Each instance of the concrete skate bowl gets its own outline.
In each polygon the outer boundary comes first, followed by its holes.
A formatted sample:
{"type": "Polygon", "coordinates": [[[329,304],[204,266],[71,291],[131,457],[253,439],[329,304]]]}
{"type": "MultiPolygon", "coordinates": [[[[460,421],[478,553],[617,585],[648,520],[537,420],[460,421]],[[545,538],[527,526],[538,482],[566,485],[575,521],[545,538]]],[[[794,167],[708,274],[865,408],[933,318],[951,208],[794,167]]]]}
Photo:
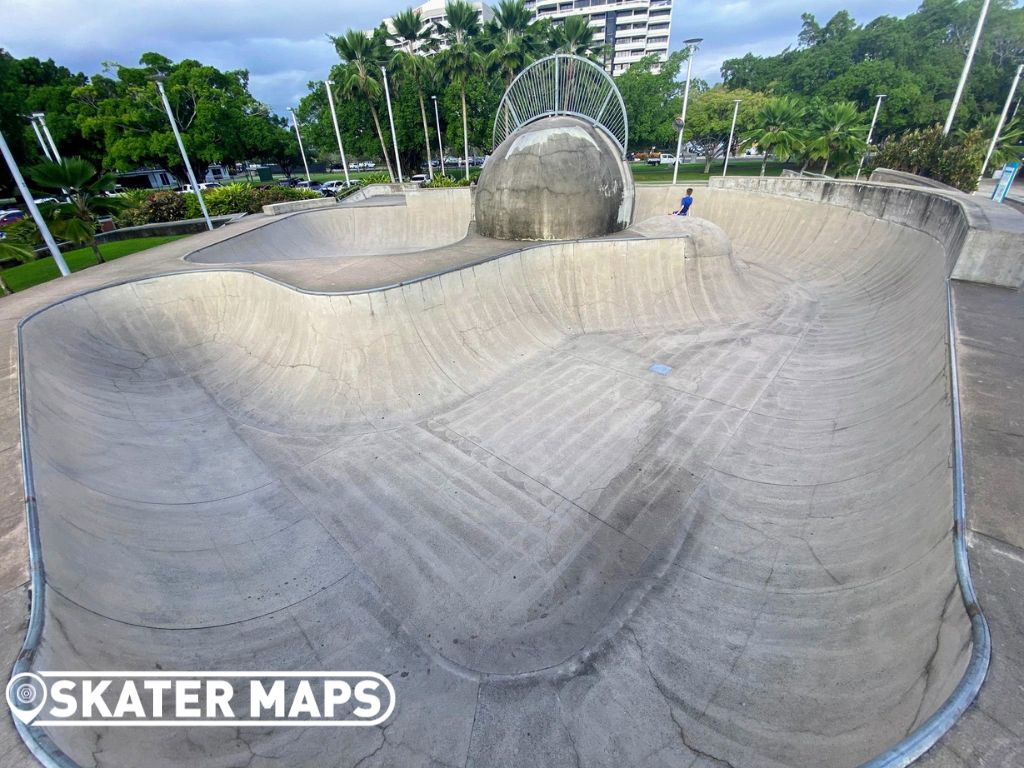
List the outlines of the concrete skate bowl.
{"type": "Polygon", "coordinates": [[[358,206],[341,204],[329,208],[302,212],[273,219],[263,226],[226,239],[188,255],[186,261],[204,264],[243,264],[359,256],[388,255],[428,250],[455,243],[467,236],[472,206],[469,189],[409,190],[403,195],[364,198],[358,206]],[[373,205],[375,200],[381,200],[381,205],[373,205]]]}
{"type": "MultiPolygon", "coordinates": [[[[698,212],[728,233],[732,255],[711,226],[663,216],[639,225],[632,238],[537,246],[403,287],[349,295],[308,294],[242,270],[162,276],[87,293],[38,312],[20,327],[26,446],[45,571],[45,615],[32,669],[367,669],[389,674],[397,691],[397,711],[384,729],[55,728],[44,735],[80,765],[598,765],[855,766],[884,751],[927,721],[958,685],[972,655],[971,630],[954,567],[945,245],[926,232],[842,207],[716,188],[700,194],[698,212]]],[[[664,210],[675,191],[645,191],[637,203],[648,213],[664,210]]]]}

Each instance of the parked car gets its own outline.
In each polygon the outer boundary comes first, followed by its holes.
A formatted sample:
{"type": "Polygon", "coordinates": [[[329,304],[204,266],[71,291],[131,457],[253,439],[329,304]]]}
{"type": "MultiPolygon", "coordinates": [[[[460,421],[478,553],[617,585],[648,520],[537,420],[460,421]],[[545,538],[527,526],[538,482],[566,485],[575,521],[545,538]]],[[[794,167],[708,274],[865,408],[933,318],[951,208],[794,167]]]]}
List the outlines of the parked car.
{"type": "Polygon", "coordinates": [[[342,180],[331,180],[321,184],[319,190],[324,197],[335,195],[342,190],[346,188],[346,183],[342,180]]]}
{"type": "Polygon", "coordinates": [[[426,181],[429,177],[425,174],[416,174],[410,177],[410,182],[418,183],[426,181]]]}
{"type": "Polygon", "coordinates": [[[648,157],[647,164],[649,165],[670,164],[674,164],[676,161],[676,157],[672,154],[662,153],[659,155],[648,157]]]}
{"type": "Polygon", "coordinates": [[[316,181],[300,180],[295,186],[300,189],[307,189],[317,191],[321,189],[321,183],[316,181]]]}
{"type": "Polygon", "coordinates": [[[299,183],[299,179],[289,177],[281,180],[277,182],[277,185],[287,187],[295,187],[299,183]]]}
{"type": "Polygon", "coordinates": [[[5,210],[0,210],[0,227],[11,224],[24,218],[26,214],[22,211],[17,209],[9,209],[5,210]]]}
{"type": "MultiPolygon", "coordinates": [[[[223,186],[217,182],[202,182],[197,185],[200,191],[204,191],[223,186]]],[[[191,184],[185,184],[177,191],[180,193],[193,193],[193,189],[191,184]]]]}

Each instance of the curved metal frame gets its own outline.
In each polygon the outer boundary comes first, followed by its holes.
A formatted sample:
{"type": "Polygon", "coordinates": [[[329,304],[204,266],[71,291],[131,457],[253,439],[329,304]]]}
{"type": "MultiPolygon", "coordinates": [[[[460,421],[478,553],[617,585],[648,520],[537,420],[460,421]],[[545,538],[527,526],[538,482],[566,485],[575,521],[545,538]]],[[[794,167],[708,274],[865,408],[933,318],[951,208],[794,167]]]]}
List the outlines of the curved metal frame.
{"type": "Polygon", "coordinates": [[[540,59],[527,67],[511,82],[499,104],[492,133],[492,141],[495,148],[518,128],[545,117],[568,115],[588,122],[608,135],[615,143],[625,158],[628,142],[628,117],[623,99],[612,77],[596,62],[579,56],[567,54],[557,54],[540,59]]]}

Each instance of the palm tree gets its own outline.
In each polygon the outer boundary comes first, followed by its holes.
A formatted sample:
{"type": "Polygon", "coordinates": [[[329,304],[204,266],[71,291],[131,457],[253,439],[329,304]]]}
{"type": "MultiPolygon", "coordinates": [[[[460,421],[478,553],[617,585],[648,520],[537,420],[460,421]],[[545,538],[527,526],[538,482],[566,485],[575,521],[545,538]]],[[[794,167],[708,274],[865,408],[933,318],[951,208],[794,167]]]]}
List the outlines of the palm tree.
{"type": "Polygon", "coordinates": [[[804,143],[804,120],[807,112],[802,105],[792,97],[785,96],[770,100],[756,115],[753,128],[745,137],[745,142],[758,145],[764,156],[759,175],[764,177],[769,153],[774,154],[778,159],[785,160],[802,150],[804,143]]]}
{"type": "Polygon", "coordinates": [[[850,102],[840,102],[825,106],[820,110],[817,125],[814,131],[815,138],[809,143],[816,157],[825,160],[822,174],[827,174],[830,163],[834,160],[840,162],[848,162],[857,157],[866,150],[865,138],[868,128],[862,120],[854,103],[850,102]]]}
{"type": "Polygon", "coordinates": [[[116,188],[116,177],[112,174],[99,172],[93,164],[79,157],[70,157],[57,162],[47,162],[28,169],[29,176],[40,191],[63,195],[67,202],[46,205],[43,212],[54,234],[63,239],[92,249],[98,263],[105,262],[96,241],[97,217],[117,214],[128,205],[122,198],[106,196],[116,188]]]}
{"type": "Polygon", "coordinates": [[[556,52],[586,57],[596,57],[602,52],[604,45],[595,43],[594,28],[590,26],[588,16],[576,15],[565,18],[559,26],[552,28],[552,38],[551,43],[556,52]]]}
{"type": "Polygon", "coordinates": [[[524,0],[502,0],[495,9],[493,19],[487,24],[486,31],[489,63],[503,75],[506,87],[510,86],[517,73],[527,66],[536,56],[540,48],[540,44],[534,33],[531,11],[527,9],[524,0]]]}
{"type": "Polygon", "coordinates": [[[469,180],[469,157],[468,118],[466,92],[467,79],[482,68],[483,60],[475,41],[480,29],[477,11],[472,5],[464,0],[449,0],[445,6],[446,22],[437,22],[437,31],[447,47],[439,56],[441,68],[447,76],[458,82],[460,89],[464,146],[465,179],[469,180]]]}
{"type": "Polygon", "coordinates": [[[361,95],[367,100],[390,179],[393,184],[395,177],[392,164],[376,107],[383,91],[381,82],[380,63],[386,56],[384,43],[377,33],[370,37],[357,30],[348,30],[344,35],[332,38],[337,52],[343,63],[343,69],[338,79],[340,92],[344,95],[361,95]]]}
{"type": "Polygon", "coordinates": [[[432,65],[431,59],[421,54],[421,50],[434,48],[434,40],[431,28],[421,20],[419,11],[411,8],[396,15],[392,20],[394,31],[390,37],[402,46],[395,54],[393,58],[394,63],[400,73],[415,85],[419,103],[426,150],[427,165],[432,179],[433,171],[428,122],[425,104],[423,84],[424,78],[429,76],[432,65]]]}
{"type": "MultiPolygon", "coordinates": [[[[21,263],[26,263],[35,259],[35,253],[33,248],[29,245],[25,243],[13,241],[9,238],[0,239],[0,261],[17,261],[21,263]]],[[[13,292],[4,279],[2,274],[0,274],[0,291],[5,295],[9,295],[13,292]]]]}

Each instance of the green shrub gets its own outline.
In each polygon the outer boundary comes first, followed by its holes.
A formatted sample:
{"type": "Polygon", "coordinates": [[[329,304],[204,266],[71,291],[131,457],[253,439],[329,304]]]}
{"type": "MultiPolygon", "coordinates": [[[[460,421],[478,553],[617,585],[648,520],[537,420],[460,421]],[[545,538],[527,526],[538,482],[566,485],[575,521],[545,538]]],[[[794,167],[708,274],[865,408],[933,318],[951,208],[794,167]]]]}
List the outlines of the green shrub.
{"type": "Polygon", "coordinates": [[[187,218],[187,206],[183,196],[173,192],[168,191],[152,193],[141,207],[142,212],[146,223],[169,222],[178,221],[187,218]]]}
{"type": "Polygon", "coordinates": [[[450,188],[470,186],[471,181],[463,177],[457,178],[453,176],[436,174],[433,179],[426,182],[423,186],[427,188],[450,188]]]}
{"type": "Polygon", "coordinates": [[[42,238],[35,223],[31,218],[27,216],[2,228],[6,236],[5,240],[14,243],[34,247],[43,243],[42,238]]]}
{"type": "Polygon", "coordinates": [[[931,178],[967,192],[976,190],[986,147],[985,140],[980,131],[971,131],[959,137],[943,135],[942,126],[937,124],[930,128],[908,131],[898,138],[886,140],[873,160],[873,166],[903,171],[931,178]]]}
{"type": "Polygon", "coordinates": [[[391,184],[391,177],[385,172],[372,172],[374,173],[369,173],[362,177],[362,180],[365,185],[378,184],[391,184]]]}
{"type": "Polygon", "coordinates": [[[185,210],[184,219],[197,219],[202,217],[202,210],[199,203],[198,197],[193,193],[185,193],[180,196],[185,201],[185,210]]]}

